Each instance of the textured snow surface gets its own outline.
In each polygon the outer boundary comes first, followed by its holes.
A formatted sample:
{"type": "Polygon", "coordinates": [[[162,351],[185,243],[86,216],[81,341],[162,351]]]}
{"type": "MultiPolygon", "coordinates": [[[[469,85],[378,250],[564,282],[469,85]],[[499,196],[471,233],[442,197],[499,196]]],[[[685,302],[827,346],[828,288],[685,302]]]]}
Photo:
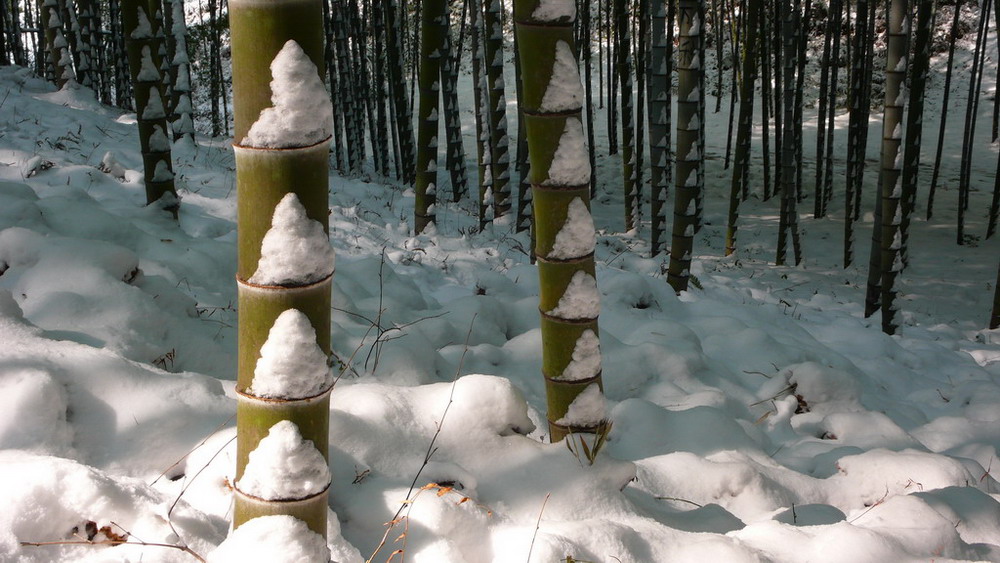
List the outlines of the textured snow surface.
{"type": "MultiPolygon", "coordinates": [[[[567,42],[560,40],[556,42],[556,50],[551,77],[538,110],[542,112],[554,113],[578,110],[583,106],[584,92],[580,77],[577,61],[570,46],[567,42]]],[[[573,6],[573,2],[569,2],[569,6],[573,6]]]]}
{"type": "Polygon", "coordinates": [[[546,22],[567,21],[571,22],[575,20],[576,14],[576,3],[572,0],[541,0],[532,14],[532,19],[542,22],[546,22]]]}
{"type": "Polygon", "coordinates": [[[575,381],[592,378],[601,372],[601,360],[599,339],[593,330],[588,329],[583,332],[574,345],[571,361],[558,378],[562,380],[575,381]]]}
{"type": "Polygon", "coordinates": [[[334,252],[321,223],[309,218],[297,195],[288,192],[277,205],[272,216],[272,225],[262,240],[261,255],[257,269],[247,281],[260,285],[282,285],[286,286],[303,285],[317,282],[327,277],[334,271],[335,259],[334,252]]]}
{"type": "Polygon", "coordinates": [[[332,104],[328,93],[315,65],[294,40],[289,40],[275,57],[270,66],[273,79],[270,84],[272,107],[264,109],[241,143],[245,146],[275,149],[302,147],[313,145],[329,138],[333,129],[332,104]]]}
{"type": "Polygon", "coordinates": [[[209,563],[229,563],[258,561],[272,563],[325,563],[330,560],[330,552],[324,537],[309,529],[305,522],[289,515],[271,515],[251,519],[232,532],[228,538],[208,556],[209,563]]]}
{"type": "MultiPolygon", "coordinates": [[[[334,562],[355,563],[367,560],[405,497],[438,428],[437,449],[417,481],[455,487],[423,490],[407,506],[406,560],[419,563],[498,561],[562,561],[775,562],[1000,561],[1000,486],[995,479],[1000,432],[1000,331],[985,330],[1000,249],[998,237],[959,247],[953,242],[958,200],[938,198],[933,222],[914,221],[897,336],[887,337],[863,313],[867,261],[842,267],[843,201],[835,196],[829,219],[802,218],[804,265],[794,268],[773,266],[775,199],[764,202],[759,181],[741,207],[739,260],[722,257],[730,178],[724,163],[728,116],[708,111],[703,123],[706,159],[704,218],[689,265],[702,286],[676,295],[663,278],[663,256],[649,258],[648,222],[635,234],[621,234],[621,169],[600,140],[593,214],[601,298],[600,339],[610,434],[593,467],[581,462],[562,444],[548,444],[535,267],[528,263],[529,234],[478,228],[477,218],[442,200],[440,228],[432,235],[411,236],[412,195],[396,184],[332,175],[330,237],[339,257],[333,290],[333,350],[350,368],[331,396],[329,544],[334,562]],[[376,345],[375,318],[387,330],[376,345]]],[[[226,538],[236,455],[233,424],[236,353],[236,195],[232,187],[232,149],[216,139],[175,146],[174,170],[188,185],[179,218],[142,202],[141,157],[134,115],[97,104],[85,89],[56,90],[24,69],[4,65],[0,77],[0,267],[0,562],[195,561],[177,550],[148,546],[21,546],[20,541],[64,540],[91,519],[101,527],[116,522],[146,541],[176,542],[164,512],[180,496],[171,518],[180,538],[204,558],[226,538]],[[118,177],[94,169],[111,152],[118,177]],[[56,141],[72,130],[86,142],[56,141]]],[[[973,150],[968,234],[984,234],[997,154],[988,127],[979,127],[973,150]]],[[[867,171],[855,247],[870,237],[878,173],[867,171]]],[[[924,125],[936,132],[943,76],[932,72],[924,125]]],[[[845,155],[847,114],[837,112],[834,154],[845,155]]],[[[956,51],[956,67],[968,68],[974,39],[967,34],[956,51]]],[[[804,123],[815,123],[815,84],[807,83],[804,123]]],[[[962,127],[947,127],[946,147],[961,147],[962,127]]],[[[921,162],[932,162],[936,141],[932,134],[923,142],[921,162]]],[[[605,107],[594,118],[597,139],[607,136],[605,107]]],[[[943,159],[942,177],[957,176],[958,158],[943,159]]],[[[867,138],[880,138],[880,114],[874,109],[867,138]]],[[[472,106],[469,84],[459,84],[462,107],[472,106]]],[[[993,105],[980,104],[979,121],[988,124],[993,105]]],[[[869,142],[867,160],[877,163],[879,142],[869,142]]],[[[995,90],[995,74],[985,73],[983,91],[995,90]]],[[[701,62],[708,72],[715,69],[712,49],[701,62]]],[[[944,37],[952,5],[942,6],[944,37]]],[[[932,63],[944,69],[946,52],[932,63]]]]}
{"type": "Polygon", "coordinates": [[[597,383],[592,383],[585,388],[570,404],[565,415],[555,423],[565,426],[590,427],[595,426],[607,417],[607,411],[605,398],[597,383]]]}
{"type": "Polygon", "coordinates": [[[548,178],[542,183],[546,185],[563,186],[576,186],[588,184],[591,178],[591,170],[586,143],[586,136],[581,122],[578,117],[568,117],[548,172],[548,178]]]}
{"type": "Polygon", "coordinates": [[[568,206],[568,212],[566,221],[557,234],[552,248],[547,257],[551,259],[566,259],[579,258],[588,255],[594,251],[595,237],[595,229],[592,217],[586,203],[578,197],[572,200],[568,206]]]}
{"type": "Polygon", "coordinates": [[[316,332],[307,316],[297,309],[289,309],[280,314],[271,328],[267,339],[260,349],[260,357],[257,361],[252,382],[248,392],[259,397],[293,399],[311,397],[328,388],[332,382],[331,371],[327,364],[327,358],[316,341],[316,332]]]}
{"type": "Polygon", "coordinates": [[[291,500],[302,499],[320,492],[330,483],[331,476],[327,462],[311,440],[304,440],[297,426],[292,422],[285,420],[275,424],[251,453],[242,477],[235,483],[241,492],[266,500],[291,500]]]}
{"type": "Polygon", "coordinates": [[[600,296],[595,278],[591,275],[583,271],[576,271],[555,309],[548,311],[548,314],[560,318],[574,320],[598,318],[600,310],[600,296]]]}

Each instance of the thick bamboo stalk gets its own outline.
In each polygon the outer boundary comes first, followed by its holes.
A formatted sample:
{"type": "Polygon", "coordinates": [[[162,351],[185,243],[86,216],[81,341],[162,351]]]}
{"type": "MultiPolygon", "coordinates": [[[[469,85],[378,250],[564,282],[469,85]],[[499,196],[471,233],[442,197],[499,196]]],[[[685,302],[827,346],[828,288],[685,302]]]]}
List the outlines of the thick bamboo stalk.
{"type": "Polygon", "coordinates": [[[540,4],[538,0],[516,0],[515,17],[522,71],[523,108],[527,133],[536,235],[534,250],[539,272],[543,375],[546,381],[547,416],[551,441],[558,441],[570,434],[600,434],[605,428],[597,322],[599,297],[595,277],[593,225],[589,210],[591,173],[581,118],[583,93],[578,77],[564,72],[575,66],[573,24],[575,11],[565,5],[540,4]],[[564,70],[560,80],[553,80],[554,68],[557,64],[564,70]],[[585,402],[595,408],[582,408],[585,402]]]}
{"type": "MultiPolygon", "coordinates": [[[[238,203],[238,265],[237,270],[239,323],[237,395],[237,466],[235,487],[234,528],[260,515],[287,514],[303,520],[314,532],[326,536],[327,488],[305,494],[300,498],[259,498],[240,487],[251,453],[277,424],[289,420],[301,434],[304,443],[310,443],[325,460],[328,454],[329,406],[329,386],[311,396],[258,397],[252,391],[261,351],[279,317],[290,310],[299,310],[315,333],[315,344],[325,357],[330,357],[330,324],[332,257],[329,272],[312,273],[278,285],[251,283],[262,262],[262,246],[280,202],[293,200],[304,209],[305,220],[318,224],[324,234],[328,231],[328,157],[333,125],[332,113],[315,118],[330,123],[326,138],[316,143],[306,139],[283,139],[277,148],[254,147],[256,137],[247,135],[266,107],[271,107],[271,63],[283,48],[294,40],[317,69],[324,69],[324,36],[321,0],[230,0],[233,72],[238,203]]],[[[323,73],[317,70],[317,78],[321,84],[323,73]]]]}
{"type": "Polygon", "coordinates": [[[150,17],[150,4],[142,0],[124,0],[122,4],[122,21],[125,34],[129,68],[132,82],[144,168],[144,175],[147,205],[164,198],[165,207],[176,215],[178,207],[167,127],[166,100],[160,68],[161,58],[159,52],[161,42],[157,40],[158,29],[155,18],[150,17]]]}
{"type": "Polygon", "coordinates": [[[698,197],[703,161],[700,146],[703,112],[702,94],[700,86],[704,72],[702,62],[699,55],[703,23],[703,0],[682,0],[679,4],[679,19],[677,117],[677,136],[674,217],[670,261],[668,269],[668,281],[676,292],[686,291],[688,284],[694,235],[698,222],[698,197]]]}

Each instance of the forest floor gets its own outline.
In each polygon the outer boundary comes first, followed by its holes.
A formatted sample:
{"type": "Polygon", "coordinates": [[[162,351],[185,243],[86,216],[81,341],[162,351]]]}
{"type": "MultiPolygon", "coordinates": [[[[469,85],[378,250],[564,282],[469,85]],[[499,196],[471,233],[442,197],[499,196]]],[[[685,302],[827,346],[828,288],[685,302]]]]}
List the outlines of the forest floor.
{"type": "MultiPolygon", "coordinates": [[[[709,113],[704,227],[696,238],[693,271],[699,285],[677,297],[664,280],[665,257],[648,257],[648,224],[624,234],[619,157],[605,154],[607,128],[598,123],[598,194],[594,201],[604,381],[612,427],[607,444],[592,466],[560,444],[546,444],[535,269],[527,259],[528,238],[501,224],[476,233],[472,202],[440,203],[436,233],[410,236],[413,191],[367,174],[353,179],[331,174],[331,240],[338,257],[334,282],[333,349],[348,368],[331,395],[330,546],[335,562],[384,561],[398,548],[413,562],[693,561],[1000,561],[1000,485],[991,467],[1000,463],[1000,331],[986,331],[1000,252],[997,239],[983,240],[999,147],[988,140],[992,98],[980,105],[966,245],[954,244],[964,87],[956,84],[934,219],[925,221],[926,175],[922,181],[899,304],[904,323],[898,336],[883,335],[877,318],[862,317],[881,113],[872,112],[862,218],[857,225],[855,265],[843,268],[842,178],[846,113],[838,112],[836,198],[826,219],[811,218],[815,108],[806,108],[805,199],[799,211],[804,261],[799,266],[773,266],[778,201],[753,197],[741,208],[738,253],[721,257],[731,171],[723,169],[727,112],[709,113]],[[386,536],[386,525],[402,506],[402,518],[386,536]],[[438,430],[429,464],[423,461],[438,430]]],[[[227,536],[234,463],[236,169],[228,140],[203,138],[173,152],[183,202],[179,222],[145,203],[134,116],[97,104],[86,90],[55,90],[23,69],[0,68],[0,507],[0,561],[194,561],[186,551],[151,544],[185,545],[205,557],[227,536]],[[130,543],[113,546],[101,541],[128,532],[130,543]],[[71,544],[28,546],[20,542],[60,542],[71,544]]],[[[934,74],[924,139],[936,139],[942,76],[934,74]]],[[[471,114],[466,113],[466,154],[473,155],[471,114]]],[[[751,171],[752,183],[761,183],[759,149],[751,171]]],[[[924,143],[923,164],[932,162],[934,141],[924,143]]],[[[992,76],[985,77],[983,92],[996,92],[992,76]]]]}

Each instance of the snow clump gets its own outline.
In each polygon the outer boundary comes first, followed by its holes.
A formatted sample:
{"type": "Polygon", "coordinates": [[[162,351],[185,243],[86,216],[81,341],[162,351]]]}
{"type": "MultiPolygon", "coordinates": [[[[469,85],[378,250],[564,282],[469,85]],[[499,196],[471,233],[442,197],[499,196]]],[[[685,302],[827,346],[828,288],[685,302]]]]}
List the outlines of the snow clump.
{"type": "Polygon", "coordinates": [[[598,375],[602,369],[599,341],[598,337],[593,330],[587,328],[576,341],[572,355],[572,359],[558,379],[568,381],[578,381],[592,378],[598,375]]]}
{"type": "Polygon", "coordinates": [[[544,181],[542,185],[569,186],[576,186],[589,184],[591,179],[591,170],[584,132],[582,124],[578,117],[570,117],[566,121],[564,130],[548,171],[548,179],[544,181]]]}
{"type": "Polygon", "coordinates": [[[570,203],[568,207],[567,219],[557,234],[552,248],[547,257],[551,259],[571,259],[586,256],[593,252],[595,243],[595,228],[591,214],[582,198],[576,197],[570,203]]]}
{"type": "Polygon", "coordinates": [[[311,146],[331,136],[333,122],[331,101],[316,67],[295,40],[289,40],[275,57],[270,66],[273,79],[270,84],[273,107],[264,109],[243,140],[242,145],[257,148],[282,149],[311,146]]]}
{"type": "Polygon", "coordinates": [[[313,397],[329,387],[331,379],[326,355],[317,343],[315,330],[307,316],[297,309],[288,309],[280,314],[271,328],[267,339],[260,350],[260,357],[257,361],[252,382],[247,391],[257,397],[295,399],[313,397]]]}
{"type": "Polygon", "coordinates": [[[270,515],[251,519],[238,528],[208,556],[208,563],[229,563],[239,561],[266,561],[271,563],[327,562],[331,559],[325,538],[309,529],[305,522],[289,515],[270,515]]]}
{"type": "Polygon", "coordinates": [[[574,0],[542,0],[533,12],[531,18],[540,22],[555,22],[560,20],[572,22],[576,17],[576,6],[574,0]]]}
{"type": "Polygon", "coordinates": [[[586,427],[594,427],[607,418],[606,404],[603,393],[597,383],[592,383],[578,395],[573,400],[564,416],[554,423],[563,426],[586,427]]]}
{"type": "Polygon", "coordinates": [[[295,193],[287,193],[276,206],[272,219],[272,226],[262,239],[261,254],[257,269],[248,280],[252,284],[291,286],[315,283],[331,275],[334,270],[334,252],[322,224],[308,217],[304,208],[295,193]]]}
{"type": "Polygon", "coordinates": [[[577,61],[569,44],[565,41],[559,40],[556,44],[556,49],[551,78],[541,102],[539,110],[543,112],[554,113],[578,110],[582,108],[584,95],[577,61]]]}
{"type": "Polygon", "coordinates": [[[564,319],[576,320],[597,318],[600,310],[600,297],[597,286],[596,279],[588,273],[583,271],[576,271],[556,307],[547,313],[552,316],[564,319]]]}
{"type": "Polygon", "coordinates": [[[327,461],[311,441],[304,440],[297,426],[291,421],[283,420],[271,427],[267,436],[260,441],[256,449],[251,452],[243,475],[235,484],[242,493],[266,500],[300,500],[322,492],[330,484],[331,476],[327,461]]]}

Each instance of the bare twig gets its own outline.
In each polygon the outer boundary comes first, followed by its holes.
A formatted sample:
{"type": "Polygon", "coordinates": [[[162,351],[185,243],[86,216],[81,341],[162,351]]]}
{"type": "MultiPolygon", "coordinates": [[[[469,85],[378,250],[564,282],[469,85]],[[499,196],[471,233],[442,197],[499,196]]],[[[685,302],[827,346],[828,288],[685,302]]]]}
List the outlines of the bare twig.
{"type": "MultiPolygon", "coordinates": [[[[425,452],[424,458],[411,483],[406,496],[390,521],[386,523],[386,530],[379,543],[365,563],[371,563],[376,555],[384,546],[393,527],[400,522],[400,517],[404,510],[408,510],[415,500],[414,491],[420,476],[436,451],[435,443],[440,434],[449,410],[453,402],[454,393],[458,378],[462,370],[468,350],[468,345],[474,326],[476,315],[474,315],[467,333],[462,354],[451,387],[448,400],[431,440],[425,452]]],[[[403,553],[399,550],[395,550],[390,558],[398,553],[403,553]]],[[[405,538],[406,531],[399,538],[405,538]]],[[[425,489],[421,488],[416,494],[425,489]]]]}
{"type": "Polygon", "coordinates": [[[537,519],[536,524],[529,547],[529,551],[527,556],[526,563],[530,563],[531,556],[536,537],[540,527],[540,522],[546,505],[550,497],[551,493],[546,493],[537,519]]]}
{"type": "Polygon", "coordinates": [[[91,541],[85,540],[63,540],[59,541],[31,542],[22,541],[18,543],[22,546],[39,547],[65,545],[115,546],[124,545],[139,545],[145,547],[158,547],[174,549],[182,551],[190,555],[200,562],[205,563],[206,560],[187,546],[183,545],[138,541],[132,542],[126,542],[114,540],[91,541]]]}

